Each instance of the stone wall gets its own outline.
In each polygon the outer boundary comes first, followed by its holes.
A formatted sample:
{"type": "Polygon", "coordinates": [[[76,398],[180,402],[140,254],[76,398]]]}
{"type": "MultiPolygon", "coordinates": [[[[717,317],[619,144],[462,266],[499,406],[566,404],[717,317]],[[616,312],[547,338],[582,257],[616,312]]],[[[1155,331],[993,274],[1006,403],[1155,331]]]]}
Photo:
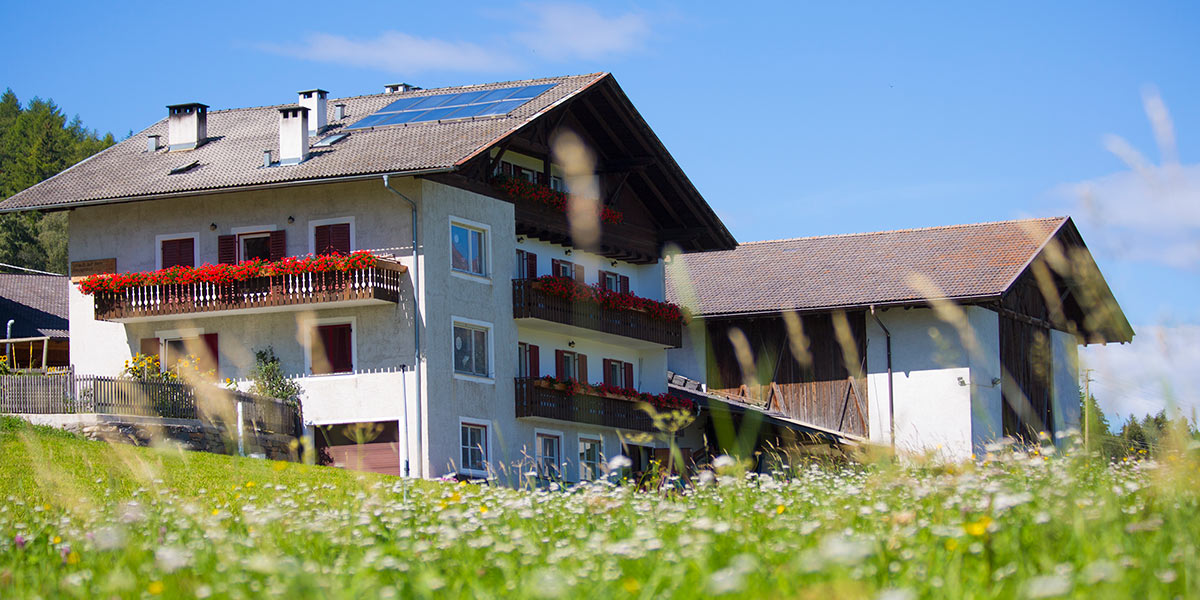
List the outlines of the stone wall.
{"type": "MultiPolygon", "coordinates": [[[[175,444],[187,450],[233,455],[239,452],[238,433],[235,425],[216,421],[101,414],[24,414],[19,416],[35,424],[54,426],[82,435],[90,439],[144,446],[166,443],[175,444]]],[[[244,427],[242,435],[242,448],[245,455],[262,457],[275,460],[298,461],[300,456],[298,440],[292,436],[255,430],[251,427],[244,427]]]]}

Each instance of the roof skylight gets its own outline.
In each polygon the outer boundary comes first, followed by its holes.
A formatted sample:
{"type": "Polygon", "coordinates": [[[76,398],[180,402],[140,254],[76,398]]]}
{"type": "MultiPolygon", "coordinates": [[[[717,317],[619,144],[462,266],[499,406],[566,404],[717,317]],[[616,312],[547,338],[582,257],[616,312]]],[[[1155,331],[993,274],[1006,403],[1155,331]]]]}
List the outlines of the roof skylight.
{"type": "Polygon", "coordinates": [[[402,98],[391,103],[372,114],[345,128],[346,130],[361,129],[411,123],[489,116],[504,115],[533,99],[557,84],[541,84],[488,90],[402,98]]]}

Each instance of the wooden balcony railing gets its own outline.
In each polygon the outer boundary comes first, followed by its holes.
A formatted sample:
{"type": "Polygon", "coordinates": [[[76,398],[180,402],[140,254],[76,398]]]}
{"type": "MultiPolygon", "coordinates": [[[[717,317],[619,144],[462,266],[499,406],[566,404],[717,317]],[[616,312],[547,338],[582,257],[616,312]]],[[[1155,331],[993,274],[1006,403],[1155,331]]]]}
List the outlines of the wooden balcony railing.
{"type": "Polygon", "coordinates": [[[177,315],[246,309],[352,301],[370,301],[399,302],[402,276],[405,268],[400,264],[379,260],[375,266],[358,269],[257,277],[224,284],[204,283],[147,285],[132,287],[122,292],[99,292],[95,294],[95,315],[98,320],[121,321],[166,315],[177,315]]]}
{"type": "Polygon", "coordinates": [[[648,313],[631,309],[613,309],[587,302],[576,302],[547,293],[536,280],[524,279],[514,279],[513,284],[513,318],[536,318],[630,338],[642,340],[673,348],[681,347],[682,335],[682,325],[677,322],[669,322],[651,317],[648,313]]]}
{"type": "Polygon", "coordinates": [[[539,417],[581,423],[650,432],[657,431],[652,418],[647,412],[640,409],[638,403],[629,400],[588,395],[571,395],[564,389],[559,389],[537,378],[516,378],[515,386],[516,417],[539,417]]]}

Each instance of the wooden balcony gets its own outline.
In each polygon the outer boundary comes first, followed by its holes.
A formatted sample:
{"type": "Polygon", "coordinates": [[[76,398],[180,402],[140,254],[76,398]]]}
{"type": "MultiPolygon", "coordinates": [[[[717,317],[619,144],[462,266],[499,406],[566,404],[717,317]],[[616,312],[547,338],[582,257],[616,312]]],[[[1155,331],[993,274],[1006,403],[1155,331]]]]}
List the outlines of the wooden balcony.
{"type": "Polygon", "coordinates": [[[558,389],[537,378],[516,378],[515,383],[516,418],[537,417],[580,423],[649,432],[657,431],[650,415],[639,408],[638,403],[623,399],[586,395],[570,395],[563,389],[558,389]]]}
{"type": "Polygon", "coordinates": [[[567,299],[547,293],[536,280],[524,279],[514,279],[513,284],[513,315],[516,319],[533,318],[587,329],[623,337],[636,339],[671,348],[681,347],[682,335],[682,325],[677,322],[669,322],[653,318],[646,312],[630,309],[612,309],[588,302],[573,302],[567,299]]]}
{"type": "Polygon", "coordinates": [[[321,308],[396,303],[400,301],[402,276],[407,268],[397,263],[379,260],[375,266],[360,269],[257,277],[225,284],[200,283],[151,285],[132,287],[120,293],[104,292],[95,294],[95,319],[119,322],[133,322],[170,319],[188,315],[204,317],[248,311],[257,312],[273,312],[298,310],[304,307],[321,308]]]}

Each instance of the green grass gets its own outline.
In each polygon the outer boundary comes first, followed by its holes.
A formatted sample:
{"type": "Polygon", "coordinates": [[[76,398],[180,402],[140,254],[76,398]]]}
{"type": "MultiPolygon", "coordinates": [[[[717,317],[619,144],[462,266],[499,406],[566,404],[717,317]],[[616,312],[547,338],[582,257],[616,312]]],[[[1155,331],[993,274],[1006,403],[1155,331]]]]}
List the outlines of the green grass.
{"type": "Polygon", "coordinates": [[[445,597],[692,598],[701,596],[831,598],[979,597],[1167,598],[1200,596],[1198,469],[1195,460],[1175,454],[1158,463],[1132,462],[1109,466],[1075,456],[1047,457],[1004,449],[982,464],[796,468],[788,477],[745,476],[734,466],[689,492],[648,493],[606,483],[553,492],[409,481],[324,468],[168,450],[113,446],[0,421],[0,477],[5,482],[0,509],[0,597],[445,597]]]}

